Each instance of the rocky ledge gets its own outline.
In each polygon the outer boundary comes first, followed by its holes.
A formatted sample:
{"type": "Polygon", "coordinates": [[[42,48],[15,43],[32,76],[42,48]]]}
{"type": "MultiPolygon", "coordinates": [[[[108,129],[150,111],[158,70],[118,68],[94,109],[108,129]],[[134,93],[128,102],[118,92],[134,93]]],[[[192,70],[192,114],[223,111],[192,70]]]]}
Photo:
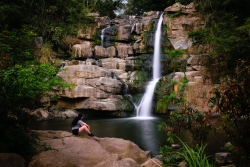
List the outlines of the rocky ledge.
{"type": "MultiPolygon", "coordinates": [[[[39,135],[41,139],[41,142],[44,142],[53,149],[51,150],[45,151],[33,157],[31,161],[28,166],[31,167],[41,167],[45,166],[56,167],[117,167],[157,167],[163,163],[155,158],[151,159],[151,158],[147,156],[146,152],[142,150],[134,143],[128,140],[117,138],[108,138],[90,137],[84,134],[77,136],[75,136],[68,132],[64,131],[47,131],[36,131],[39,135]]],[[[23,167],[22,162],[18,166],[23,167]]],[[[14,162],[13,159],[8,163],[14,162]]],[[[2,159],[1,156],[0,154],[0,159],[2,159]]]]}

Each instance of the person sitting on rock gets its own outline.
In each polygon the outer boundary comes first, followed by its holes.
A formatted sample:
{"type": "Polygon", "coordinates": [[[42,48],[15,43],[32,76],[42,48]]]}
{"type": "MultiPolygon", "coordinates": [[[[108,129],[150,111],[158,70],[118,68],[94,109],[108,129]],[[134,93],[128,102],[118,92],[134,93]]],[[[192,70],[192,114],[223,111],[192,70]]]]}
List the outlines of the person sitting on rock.
{"type": "Polygon", "coordinates": [[[89,136],[94,136],[94,135],[90,130],[90,126],[84,122],[82,120],[83,116],[82,114],[78,114],[74,119],[72,122],[71,126],[72,128],[72,133],[75,135],[77,135],[83,131],[87,132],[89,136]]]}

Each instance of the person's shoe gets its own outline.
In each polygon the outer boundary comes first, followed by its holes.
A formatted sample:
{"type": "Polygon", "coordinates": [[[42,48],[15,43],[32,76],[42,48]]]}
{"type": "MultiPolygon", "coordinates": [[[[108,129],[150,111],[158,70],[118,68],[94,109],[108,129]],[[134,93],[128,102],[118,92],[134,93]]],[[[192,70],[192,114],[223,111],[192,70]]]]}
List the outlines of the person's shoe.
{"type": "Polygon", "coordinates": [[[91,133],[87,135],[93,137],[94,135],[95,134],[91,133]]]}

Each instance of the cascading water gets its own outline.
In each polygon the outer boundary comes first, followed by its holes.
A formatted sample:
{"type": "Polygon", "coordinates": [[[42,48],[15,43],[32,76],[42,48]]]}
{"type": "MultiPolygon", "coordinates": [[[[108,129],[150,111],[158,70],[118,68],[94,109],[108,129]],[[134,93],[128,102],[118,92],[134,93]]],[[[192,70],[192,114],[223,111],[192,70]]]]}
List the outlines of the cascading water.
{"type": "Polygon", "coordinates": [[[161,63],[160,59],[161,55],[161,30],[163,18],[163,14],[161,14],[161,15],[158,22],[156,31],[155,36],[154,48],[153,63],[153,76],[152,81],[149,82],[145,93],[142,98],[139,105],[136,109],[136,116],[139,117],[149,117],[151,114],[152,103],[154,92],[155,87],[157,83],[161,76],[161,63]]]}
{"type": "Polygon", "coordinates": [[[103,29],[102,28],[101,35],[101,46],[104,46],[105,34],[105,30],[111,26],[109,26],[107,27],[103,29]]]}

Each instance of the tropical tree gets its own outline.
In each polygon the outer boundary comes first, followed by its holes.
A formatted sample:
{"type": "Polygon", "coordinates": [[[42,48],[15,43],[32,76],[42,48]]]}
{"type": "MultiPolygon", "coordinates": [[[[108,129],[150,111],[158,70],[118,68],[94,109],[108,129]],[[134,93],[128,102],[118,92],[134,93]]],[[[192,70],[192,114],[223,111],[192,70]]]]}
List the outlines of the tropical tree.
{"type": "Polygon", "coordinates": [[[211,101],[216,110],[220,114],[220,118],[219,120],[223,129],[231,140],[233,146],[230,150],[237,165],[242,167],[249,166],[250,160],[250,152],[248,148],[250,147],[250,103],[249,98],[250,100],[250,65],[248,61],[241,60],[237,63],[237,66],[234,71],[233,75],[226,77],[223,81],[220,86],[217,87],[213,90],[214,96],[211,101]]]}
{"type": "Polygon", "coordinates": [[[107,16],[113,19],[114,18],[116,17],[116,13],[114,12],[116,12],[120,13],[118,12],[120,11],[124,8],[124,4],[123,1],[125,0],[97,0],[96,7],[96,11],[102,16],[107,16]]]}
{"type": "Polygon", "coordinates": [[[154,11],[162,11],[169,6],[173,5],[175,2],[179,2],[185,5],[193,1],[189,0],[154,0],[128,0],[125,7],[125,14],[132,15],[141,15],[145,12],[154,11]]]}

